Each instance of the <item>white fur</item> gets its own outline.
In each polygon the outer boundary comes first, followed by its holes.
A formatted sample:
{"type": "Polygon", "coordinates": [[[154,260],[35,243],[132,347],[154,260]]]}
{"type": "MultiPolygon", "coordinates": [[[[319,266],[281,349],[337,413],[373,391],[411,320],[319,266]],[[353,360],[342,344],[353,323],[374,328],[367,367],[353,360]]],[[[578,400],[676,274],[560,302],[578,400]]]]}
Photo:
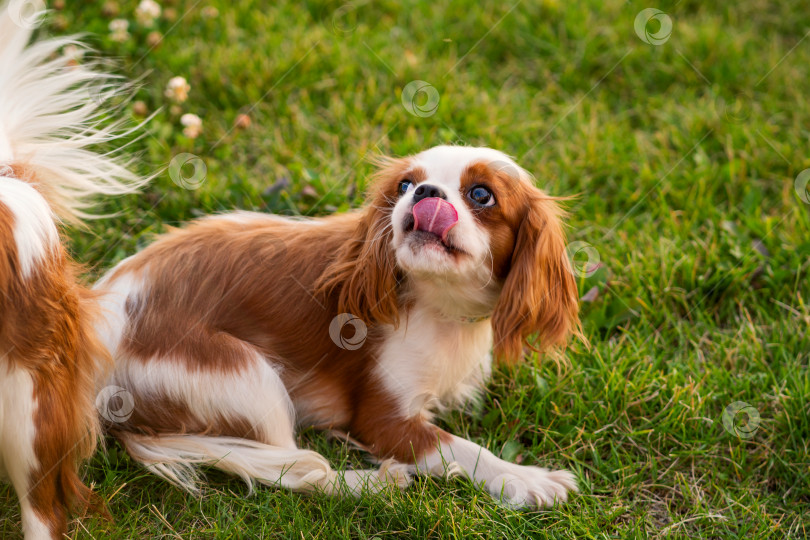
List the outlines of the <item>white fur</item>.
{"type": "Polygon", "coordinates": [[[397,397],[401,410],[410,416],[417,414],[427,415],[430,409],[442,404],[456,404],[475,395],[483,386],[491,371],[492,328],[488,320],[475,323],[461,321],[490,316],[502,288],[492,276],[492,261],[487,230],[477,222],[460,192],[461,177],[469,165],[481,162],[507,168],[516,182],[529,180],[529,176],[505,154],[486,148],[438,146],[409,158],[412,168],[423,168],[427,177],[419,184],[430,184],[442,188],[448,200],[458,211],[459,222],[449,231],[448,240],[467,253],[458,260],[440,248],[413,244],[403,226],[406,217],[412,210],[415,189],[411,189],[398,200],[392,213],[393,245],[399,266],[406,271],[405,297],[413,302],[406,321],[397,329],[387,329],[377,371],[386,388],[397,397]]]}
{"type": "Polygon", "coordinates": [[[209,370],[188,370],[184,359],[161,358],[148,361],[129,359],[125,356],[118,355],[115,374],[110,384],[137,390],[138,395],[147,396],[151,395],[166,396],[174,402],[182,404],[201,422],[216,425],[224,417],[246,418],[255,429],[257,437],[275,446],[290,449],[296,448],[293,435],[294,415],[292,403],[281,379],[270,363],[258,355],[246,359],[247,365],[238,372],[221,373],[209,370]]]}
{"type": "Polygon", "coordinates": [[[263,221],[271,221],[294,222],[298,225],[308,225],[315,226],[320,225],[324,222],[316,219],[303,216],[287,216],[239,210],[222,214],[216,214],[202,219],[215,220],[225,220],[240,224],[248,225],[263,221]]]}
{"type": "Polygon", "coordinates": [[[331,468],[326,458],[313,451],[294,448],[282,448],[247,439],[228,437],[212,437],[197,435],[181,435],[152,437],[126,433],[121,436],[131,456],[148,467],[156,474],[177,485],[194,493],[198,492],[196,485],[196,467],[209,466],[240,476],[250,486],[254,480],[267,485],[281,486],[298,491],[321,490],[329,494],[344,493],[358,496],[362,490],[378,491],[391,484],[403,489],[411,482],[407,466],[397,464],[385,464],[378,470],[354,470],[338,473],[331,468]]]}
{"type": "Polygon", "coordinates": [[[577,491],[575,478],[570,472],[562,470],[553,471],[531,466],[522,466],[501,460],[489,451],[470,441],[453,435],[449,443],[442,442],[436,450],[425,455],[422,460],[413,467],[414,472],[425,472],[438,476],[461,474],[471,479],[476,485],[484,487],[497,499],[514,508],[533,507],[549,507],[559,502],[566,502],[568,491],[577,491]]]}
{"type": "Polygon", "coordinates": [[[0,474],[9,478],[20,499],[23,527],[26,539],[52,539],[50,530],[33,509],[29,497],[29,491],[32,487],[29,475],[40,466],[34,454],[34,444],[36,433],[34,418],[37,406],[34,394],[34,385],[32,376],[25,370],[10,367],[5,355],[0,357],[0,474]]]}
{"type": "Polygon", "coordinates": [[[325,458],[315,452],[294,448],[273,446],[252,440],[228,437],[212,437],[197,435],[181,435],[150,437],[127,433],[122,436],[130,456],[148,467],[152,472],[193,493],[198,493],[196,467],[211,466],[239,476],[251,487],[253,480],[272,485],[277,484],[292,489],[305,490],[320,486],[324,487],[337,478],[325,458]]]}
{"type": "Polygon", "coordinates": [[[29,500],[24,500],[21,504],[22,526],[25,540],[52,540],[54,537],[47,523],[42,520],[32,506],[29,500]]]}
{"type": "Polygon", "coordinates": [[[0,202],[10,210],[13,215],[14,223],[14,235],[17,252],[17,256],[23,278],[29,277],[37,265],[53,252],[59,243],[59,238],[52,211],[43,197],[32,187],[28,184],[13,178],[0,176],[0,202]]]}
{"type": "Polygon", "coordinates": [[[0,162],[6,162],[9,160],[13,159],[13,154],[11,146],[11,143],[6,134],[6,130],[3,125],[2,120],[0,120],[0,162]]]}
{"type": "Polygon", "coordinates": [[[439,246],[425,245],[413,242],[411,235],[405,232],[403,226],[406,217],[412,211],[415,188],[410,190],[399,198],[392,212],[393,244],[398,263],[414,278],[429,282],[443,284],[449,281],[460,286],[453,289],[481,290],[485,296],[493,297],[492,263],[489,232],[477,222],[465,201],[466,194],[460,192],[462,174],[469,166],[478,163],[485,163],[508,174],[517,182],[530,182],[531,176],[506,155],[493,149],[455,146],[438,146],[418,154],[409,159],[412,169],[421,168],[426,172],[426,178],[413,188],[426,183],[442,188],[448,201],[454,206],[458,214],[458,223],[448,232],[447,241],[467,254],[456,259],[439,246]]]}
{"type": "Polygon", "coordinates": [[[516,180],[531,182],[531,175],[516,164],[512,158],[502,152],[491,148],[441,145],[431,148],[416,155],[413,159],[413,164],[426,170],[429,181],[435,182],[458,191],[462,174],[469,165],[479,162],[499,164],[499,168],[506,167],[512,173],[516,180]]]}
{"type": "Polygon", "coordinates": [[[464,201],[458,187],[458,178],[454,184],[442,177],[434,179],[429,176],[427,180],[417,184],[398,200],[391,214],[393,229],[393,245],[399,265],[416,277],[423,277],[429,280],[438,277],[452,279],[462,277],[472,281],[466,285],[478,288],[484,286],[489,281],[490,271],[486,259],[489,253],[489,233],[477,223],[464,201]],[[415,188],[423,184],[430,184],[444,188],[448,200],[458,212],[458,223],[448,232],[447,240],[454,245],[468,254],[458,262],[440,246],[415,244],[404,230],[403,226],[406,217],[412,211],[415,188]]]}
{"type": "Polygon", "coordinates": [[[104,115],[100,104],[120,90],[114,77],[94,70],[95,65],[68,66],[66,58],[58,52],[68,44],[80,45],[70,38],[51,39],[28,45],[33,29],[17,26],[7,3],[0,7],[0,127],[0,166],[17,160],[36,171],[37,180],[47,186],[49,200],[62,217],[86,215],[82,210],[88,207],[90,196],[130,193],[143,182],[110,156],[95,153],[88,147],[119,138],[120,125],[101,128],[97,125],[104,115]]]}
{"type": "Polygon", "coordinates": [[[489,321],[470,323],[440,320],[434,310],[420,303],[408,312],[407,317],[396,330],[387,327],[376,370],[376,375],[386,388],[398,401],[400,411],[407,417],[421,416],[429,420],[433,409],[456,405],[475,397],[491,374],[491,356],[492,330],[489,321]]]}
{"type": "MultiPolygon", "coordinates": [[[[96,332],[104,345],[115,356],[129,319],[126,311],[126,303],[129,298],[136,300],[145,291],[143,279],[130,272],[119,276],[114,280],[110,280],[111,272],[103,277],[100,281],[96,283],[95,288],[103,290],[104,294],[99,301],[99,305],[102,311],[102,315],[96,323],[96,332]]],[[[131,257],[119,263],[124,265],[131,257]]],[[[143,305],[139,301],[137,305],[143,305]]]]}

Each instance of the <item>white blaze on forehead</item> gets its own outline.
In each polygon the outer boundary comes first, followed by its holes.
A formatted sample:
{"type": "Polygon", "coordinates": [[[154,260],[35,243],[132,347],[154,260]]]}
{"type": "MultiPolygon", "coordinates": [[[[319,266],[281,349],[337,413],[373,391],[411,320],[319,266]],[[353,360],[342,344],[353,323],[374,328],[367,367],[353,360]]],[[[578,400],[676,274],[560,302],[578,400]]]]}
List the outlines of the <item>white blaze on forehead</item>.
{"type": "Polygon", "coordinates": [[[486,147],[438,146],[415,155],[412,159],[413,166],[421,168],[426,171],[427,181],[437,183],[455,190],[459,190],[461,177],[466,168],[477,162],[491,163],[497,168],[509,173],[523,181],[531,182],[530,175],[520,167],[508,156],[502,152],[486,147]]]}

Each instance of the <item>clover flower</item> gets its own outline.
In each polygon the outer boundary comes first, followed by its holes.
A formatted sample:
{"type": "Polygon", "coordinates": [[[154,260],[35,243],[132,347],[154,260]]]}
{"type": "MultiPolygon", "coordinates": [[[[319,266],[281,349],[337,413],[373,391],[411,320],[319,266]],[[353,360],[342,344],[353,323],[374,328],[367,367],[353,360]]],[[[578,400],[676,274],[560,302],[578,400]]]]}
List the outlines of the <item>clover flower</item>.
{"type": "Polygon", "coordinates": [[[176,103],[183,103],[187,99],[190,86],[184,77],[177,76],[170,79],[165,90],[164,95],[168,98],[176,103]]]}
{"type": "Polygon", "coordinates": [[[161,7],[155,0],[142,0],[135,10],[135,16],[138,23],[144,26],[152,26],[161,13],[161,7]]]}
{"type": "Polygon", "coordinates": [[[128,29],[129,27],[129,21],[122,19],[113,19],[109,24],[109,29],[111,33],[111,39],[118,42],[122,42],[126,41],[129,37],[128,29]]]}
{"type": "Polygon", "coordinates": [[[195,114],[187,113],[181,116],[180,122],[184,127],[183,131],[184,135],[193,139],[199,136],[202,132],[202,119],[195,114]]]}

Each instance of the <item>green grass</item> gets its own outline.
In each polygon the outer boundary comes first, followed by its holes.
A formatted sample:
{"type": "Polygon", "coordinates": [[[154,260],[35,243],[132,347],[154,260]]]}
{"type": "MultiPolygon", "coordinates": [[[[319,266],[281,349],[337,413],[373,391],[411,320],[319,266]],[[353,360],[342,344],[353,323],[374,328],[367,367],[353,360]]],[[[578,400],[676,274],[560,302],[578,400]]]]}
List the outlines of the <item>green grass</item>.
{"type": "MultiPolygon", "coordinates": [[[[518,512],[501,507],[463,480],[420,479],[405,492],[344,501],[262,488],[250,498],[241,482],[213,472],[202,499],[191,497],[154,478],[129,460],[115,443],[91,461],[86,477],[109,503],[114,522],[88,517],[70,525],[76,538],[338,538],[526,538],[802,538],[810,535],[810,284],[810,208],[794,190],[794,178],[809,166],[810,106],[806,98],[810,71],[810,13],[800,2],[743,0],[721,7],[692,0],[656,5],[673,19],[672,38],[657,47],[643,42],[634,31],[635,16],[651,4],[635,1],[476,3],[441,1],[400,2],[272,2],[206,0],[163,2],[162,43],[150,51],[146,30],[134,22],[135,1],[113,3],[130,22],[131,38],[122,44],[111,40],[101,3],[79,2],[56,13],[46,33],[89,32],[88,40],[126,76],[142,80],[137,96],[155,116],[145,137],[131,144],[140,173],[155,173],[184,151],[202,157],[208,170],[200,189],[183,190],[163,171],[142,195],[108,202],[104,209],[122,213],[73,234],[73,253],[95,275],[150,242],[154,235],[202,214],[237,208],[316,216],[359,206],[372,168],[366,157],[376,153],[403,155],[448,142],[495,147],[515,156],[552,195],[579,195],[570,205],[570,239],[594,246],[603,266],[580,284],[582,295],[597,286],[598,297],[583,304],[584,329],[592,347],[576,344],[567,353],[569,365],[559,371],[550,361],[497,372],[482,403],[443,418],[442,425],[512,460],[574,470],[582,490],[569,504],[544,512],[518,512]],[[402,88],[415,79],[432,83],[441,99],[433,116],[412,116],[401,103],[402,88]],[[757,409],[762,421],[750,440],[728,433],[721,420],[724,409],[739,400],[757,409]],[[192,86],[189,100],[173,111],[162,94],[169,77],[184,75],[192,86]],[[178,117],[189,111],[205,121],[200,138],[185,138],[178,117]],[[250,128],[231,129],[238,113],[250,114],[250,128]],[[217,6],[219,17],[204,18],[204,6],[217,6]]],[[[300,442],[324,453],[337,465],[363,463],[363,457],[314,432],[304,432],[300,442]]],[[[12,490],[0,487],[0,537],[18,535],[19,516],[12,490]]],[[[121,108],[136,121],[131,101],[121,108]]]]}

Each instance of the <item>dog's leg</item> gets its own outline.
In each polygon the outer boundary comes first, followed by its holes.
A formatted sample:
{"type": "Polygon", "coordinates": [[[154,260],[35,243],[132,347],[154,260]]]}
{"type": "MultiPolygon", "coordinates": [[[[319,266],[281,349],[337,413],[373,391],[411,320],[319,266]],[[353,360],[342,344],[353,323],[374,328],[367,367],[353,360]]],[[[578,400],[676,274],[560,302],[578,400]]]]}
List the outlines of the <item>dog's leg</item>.
{"type": "Polygon", "coordinates": [[[65,508],[49,495],[56,492],[55,477],[48,475],[43,476],[39,473],[45,465],[38,461],[35,451],[36,428],[34,420],[37,404],[34,399],[34,384],[31,375],[23,369],[10,368],[6,374],[7,365],[0,363],[0,367],[4,372],[0,378],[0,396],[2,415],[0,419],[0,451],[2,455],[0,459],[20,501],[23,529],[26,540],[33,540],[61,538],[66,528],[65,508]]]}
{"type": "Polygon", "coordinates": [[[563,470],[553,471],[531,466],[522,466],[504,461],[479,445],[441,430],[418,415],[410,418],[402,416],[394,401],[370,392],[352,426],[352,435],[358,438],[378,457],[393,457],[399,461],[411,464],[411,472],[443,476],[450,474],[461,474],[471,479],[476,485],[485,487],[497,499],[513,507],[545,507],[567,500],[567,492],[577,490],[573,474],[563,470]]]}
{"type": "Polygon", "coordinates": [[[563,470],[550,471],[546,469],[532,466],[523,466],[507,462],[499,458],[486,449],[473,442],[457,436],[443,432],[434,448],[423,453],[415,462],[416,470],[439,476],[451,474],[462,474],[468,477],[477,485],[484,487],[497,499],[512,507],[552,507],[555,503],[566,502],[569,491],[577,491],[576,480],[570,472],[563,470]]]}

